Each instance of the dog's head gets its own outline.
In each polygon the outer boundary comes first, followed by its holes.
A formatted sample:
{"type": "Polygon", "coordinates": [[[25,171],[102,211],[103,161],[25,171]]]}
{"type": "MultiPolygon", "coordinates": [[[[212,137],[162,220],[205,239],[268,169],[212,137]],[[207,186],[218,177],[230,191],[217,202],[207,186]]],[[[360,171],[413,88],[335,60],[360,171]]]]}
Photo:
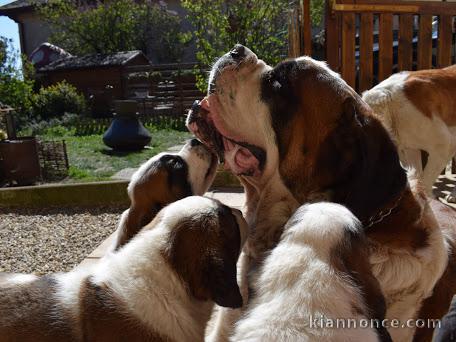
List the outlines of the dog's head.
{"type": "Polygon", "coordinates": [[[161,153],[155,156],[141,166],[134,174],[128,188],[128,192],[131,203],[130,208],[123,213],[119,223],[118,233],[114,248],[119,248],[127,242],[144,226],[152,220],[159,210],[168,204],[191,195],[203,195],[211,185],[215,176],[217,164],[217,157],[197,139],[192,139],[186,143],[178,153],[161,153]]]}
{"type": "Polygon", "coordinates": [[[406,187],[406,175],[400,165],[396,149],[387,133],[370,109],[355,92],[334,72],[323,63],[307,57],[287,60],[272,68],[259,59],[251,50],[238,44],[234,49],[222,57],[214,66],[210,75],[208,96],[189,114],[187,125],[199,138],[223,158],[226,164],[247,183],[254,183],[258,189],[266,184],[274,173],[278,171],[284,184],[300,203],[319,196],[345,205],[362,220],[366,219],[400,193],[406,187]]]}
{"type": "Polygon", "coordinates": [[[190,295],[198,300],[205,301],[211,300],[221,306],[235,308],[242,306],[242,299],[237,282],[237,260],[248,233],[247,225],[239,210],[228,207],[217,200],[196,196],[191,196],[173,203],[161,210],[154,220],[142,230],[138,237],[151,231],[162,230],[165,237],[160,247],[162,255],[168,264],[184,283],[190,295]]]}
{"type": "Polygon", "coordinates": [[[158,206],[162,207],[169,203],[184,197],[192,195],[202,195],[207,191],[214,178],[217,164],[217,157],[207,149],[201,142],[196,139],[190,139],[178,153],[161,153],[155,156],[145,163],[135,172],[129,185],[128,190],[132,203],[144,202],[145,203],[154,203],[158,206]]]}

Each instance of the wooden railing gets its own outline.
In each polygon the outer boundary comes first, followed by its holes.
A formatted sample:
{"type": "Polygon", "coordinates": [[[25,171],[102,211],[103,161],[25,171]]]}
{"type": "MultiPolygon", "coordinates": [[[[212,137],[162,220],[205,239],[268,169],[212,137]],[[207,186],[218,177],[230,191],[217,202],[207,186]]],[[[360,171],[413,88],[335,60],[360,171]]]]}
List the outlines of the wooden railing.
{"type": "MultiPolygon", "coordinates": [[[[325,30],[326,36],[326,60],[333,70],[340,72],[343,78],[359,92],[368,89],[397,71],[424,69],[447,66],[456,63],[455,31],[456,2],[423,1],[371,0],[328,0],[326,4],[325,30]]],[[[310,34],[312,25],[309,13],[309,0],[302,0],[299,6],[290,14],[289,37],[289,56],[293,57],[311,53],[311,38],[310,34]]]]}
{"type": "MultiPolygon", "coordinates": [[[[395,72],[406,70],[415,70],[444,67],[456,63],[456,37],[455,30],[456,2],[434,1],[364,0],[327,0],[326,5],[325,32],[326,36],[325,45],[326,54],[325,58],[332,69],[340,73],[345,80],[359,92],[369,89],[395,72]]],[[[311,54],[312,38],[310,34],[312,26],[309,8],[310,0],[301,0],[300,5],[290,13],[289,30],[289,57],[311,54]]],[[[456,174],[456,159],[452,160],[452,172],[456,174]]]]}
{"type": "Polygon", "coordinates": [[[454,16],[456,16],[456,3],[444,2],[408,1],[396,1],[384,0],[380,1],[362,0],[334,0],[329,3],[328,8],[326,27],[326,56],[331,67],[340,72],[342,76],[348,83],[359,91],[369,89],[374,85],[397,71],[423,69],[448,66],[455,62],[454,16]]]}
{"type": "Polygon", "coordinates": [[[134,66],[126,68],[123,77],[126,93],[124,97],[130,99],[136,99],[139,103],[139,107],[140,113],[144,116],[183,116],[196,99],[201,99],[205,95],[196,86],[195,70],[198,66],[195,64],[188,63],[186,64],[171,64],[151,66],[134,66]]]}

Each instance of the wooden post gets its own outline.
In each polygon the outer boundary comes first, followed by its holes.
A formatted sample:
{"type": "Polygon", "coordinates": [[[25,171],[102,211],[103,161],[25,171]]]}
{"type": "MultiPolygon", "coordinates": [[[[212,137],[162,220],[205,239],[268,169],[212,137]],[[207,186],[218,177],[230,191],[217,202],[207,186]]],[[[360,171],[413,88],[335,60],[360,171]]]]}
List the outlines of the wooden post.
{"type": "Polygon", "coordinates": [[[311,31],[312,25],[310,13],[310,0],[302,0],[302,10],[301,25],[301,29],[303,41],[303,51],[304,55],[306,55],[311,56],[312,52],[312,36],[311,31]]]}
{"type": "Polygon", "coordinates": [[[426,15],[420,15],[419,29],[418,48],[418,69],[428,69],[432,67],[432,15],[426,15]]]}
{"type": "Polygon", "coordinates": [[[331,6],[331,0],[326,0],[325,17],[325,30],[326,58],[327,62],[331,68],[335,71],[340,72],[340,33],[341,29],[340,18],[340,14],[334,13],[331,6]]]}
{"type": "Polygon", "coordinates": [[[452,63],[451,49],[452,45],[452,38],[453,20],[452,16],[448,15],[441,15],[439,18],[438,41],[437,63],[439,68],[445,67],[451,65],[452,63]]]}
{"type": "Polygon", "coordinates": [[[9,140],[14,140],[17,138],[15,126],[14,121],[14,119],[12,115],[12,110],[9,109],[5,111],[6,120],[6,124],[7,134],[9,140]]]}
{"type": "Polygon", "coordinates": [[[379,39],[379,61],[378,77],[380,81],[384,80],[392,74],[393,58],[393,15],[390,13],[381,13],[380,16],[379,39]]]}
{"type": "Polygon", "coordinates": [[[360,47],[359,62],[360,66],[359,83],[359,91],[361,92],[367,90],[371,88],[373,84],[373,13],[361,13],[360,40],[360,47]]]}
{"type": "Polygon", "coordinates": [[[400,17],[399,40],[398,55],[398,65],[399,71],[412,70],[413,54],[413,48],[412,44],[413,34],[413,15],[409,14],[401,14],[400,17]]]}
{"type": "Polygon", "coordinates": [[[291,58],[295,58],[300,56],[300,51],[301,39],[300,35],[299,14],[299,9],[295,8],[291,11],[289,20],[288,31],[288,56],[291,58]]]}
{"type": "Polygon", "coordinates": [[[343,23],[342,30],[343,31],[342,38],[342,77],[351,87],[355,88],[356,78],[355,51],[355,13],[343,13],[342,18],[343,23]]]}

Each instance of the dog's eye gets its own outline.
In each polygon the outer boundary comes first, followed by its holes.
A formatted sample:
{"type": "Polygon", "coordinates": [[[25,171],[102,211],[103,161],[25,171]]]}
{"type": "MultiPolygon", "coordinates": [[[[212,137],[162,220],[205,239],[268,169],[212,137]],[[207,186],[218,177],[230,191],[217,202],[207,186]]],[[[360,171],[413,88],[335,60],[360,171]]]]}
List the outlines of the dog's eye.
{"type": "Polygon", "coordinates": [[[276,80],[274,82],[273,80],[272,87],[276,90],[280,90],[280,89],[282,86],[280,82],[276,80]]]}
{"type": "Polygon", "coordinates": [[[175,155],[164,155],[160,160],[162,164],[163,165],[164,165],[166,169],[171,170],[178,170],[183,168],[185,163],[183,159],[179,156],[175,155]]]}
{"type": "Polygon", "coordinates": [[[179,158],[173,158],[168,161],[168,166],[173,169],[179,169],[183,168],[184,164],[182,160],[179,158]]]}

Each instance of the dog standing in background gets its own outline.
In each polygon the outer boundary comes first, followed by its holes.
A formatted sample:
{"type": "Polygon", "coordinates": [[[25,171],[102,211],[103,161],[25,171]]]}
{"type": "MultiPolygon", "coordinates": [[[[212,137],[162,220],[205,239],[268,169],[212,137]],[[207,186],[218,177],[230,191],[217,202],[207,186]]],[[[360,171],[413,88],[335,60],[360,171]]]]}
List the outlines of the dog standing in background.
{"type": "MultiPolygon", "coordinates": [[[[405,166],[415,168],[421,175],[422,182],[428,194],[432,194],[432,186],[441,172],[456,153],[456,65],[441,69],[402,72],[391,76],[370,90],[363,93],[363,98],[377,114],[397,144],[401,161],[405,166]],[[429,154],[427,164],[423,167],[421,157],[421,149],[429,154]]],[[[447,199],[452,202],[456,202],[456,193],[454,189],[452,193],[447,199]]]]}

